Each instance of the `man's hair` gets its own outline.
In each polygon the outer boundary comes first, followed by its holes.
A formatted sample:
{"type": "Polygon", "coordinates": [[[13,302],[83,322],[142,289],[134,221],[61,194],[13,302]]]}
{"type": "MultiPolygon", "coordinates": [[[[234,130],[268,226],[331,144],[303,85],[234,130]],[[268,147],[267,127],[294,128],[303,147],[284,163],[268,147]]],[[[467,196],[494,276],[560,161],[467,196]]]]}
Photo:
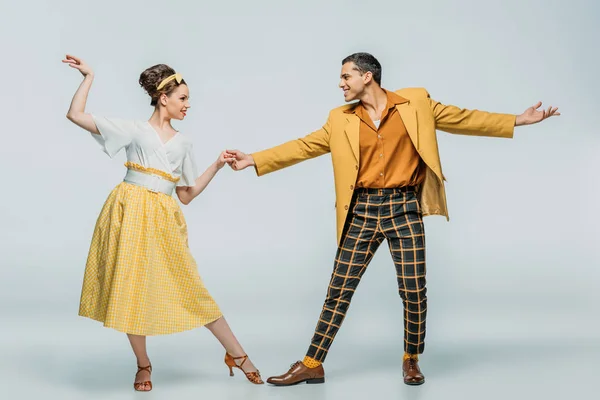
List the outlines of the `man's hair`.
{"type": "Polygon", "coordinates": [[[368,53],[361,52],[359,53],[355,53],[346,57],[342,62],[342,65],[352,61],[355,65],[355,69],[361,73],[361,75],[367,72],[371,72],[374,80],[381,87],[381,78],[382,70],[381,65],[377,59],[372,55],[368,53]]]}

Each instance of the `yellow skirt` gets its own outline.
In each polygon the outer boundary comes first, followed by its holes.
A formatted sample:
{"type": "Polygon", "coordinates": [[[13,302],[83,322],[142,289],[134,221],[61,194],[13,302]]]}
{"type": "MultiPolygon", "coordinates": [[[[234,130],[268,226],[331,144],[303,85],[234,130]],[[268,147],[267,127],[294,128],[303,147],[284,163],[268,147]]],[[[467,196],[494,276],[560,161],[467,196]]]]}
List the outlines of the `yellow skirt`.
{"type": "Polygon", "coordinates": [[[142,187],[123,182],[112,191],[103,207],[95,227],[86,266],[81,296],[79,315],[103,322],[104,326],[130,334],[149,336],[175,333],[199,327],[216,320],[222,316],[220,309],[204,286],[188,246],[187,225],[178,203],[172,196],[152,192],[142,187]]]}

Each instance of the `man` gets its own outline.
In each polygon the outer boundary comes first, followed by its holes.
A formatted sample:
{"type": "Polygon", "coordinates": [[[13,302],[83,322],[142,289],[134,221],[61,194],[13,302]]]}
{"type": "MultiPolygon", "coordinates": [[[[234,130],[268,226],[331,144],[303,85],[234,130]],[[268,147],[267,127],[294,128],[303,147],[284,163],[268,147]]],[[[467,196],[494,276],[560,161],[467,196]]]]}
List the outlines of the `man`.
{"type": "Polygon", "coordinates": [[[324,370],[322,364],[344,318],[357,285],[379,245],[386,239],[396,268],[399,292],[404,304],[404,338],[403,377],[406,384],[419,385],[425,382],[418,364],[418,356],[424,349],[426,314],[427,310],[424,225],[422,218],[428,215],[442,215],[448,217],[443,175],[437,146],[436,129],[457,134],[512,138],[515,126],[537,123],[553,115],[560,115],[554,107],[538,111],[541,101],[518,116],[463,109],[435,102],[424,88],[403,89],[393,92],[381,88],[381,64],[369,53],[355,53],[343,60],[339,87],[343,90],[345,102],[358,101],[332,110],[323,128],[301,138],[252,154],[230,149],[236,160],[229,165],[235,170],[242,170],[252,165],[260,176],[330,152],[332,157],[335,180],[338,248],[327,295],[306,358],[293,364],[287,373],[267,379],[270,384],[285,386],[301,383],[324,383],[324,370]]]}

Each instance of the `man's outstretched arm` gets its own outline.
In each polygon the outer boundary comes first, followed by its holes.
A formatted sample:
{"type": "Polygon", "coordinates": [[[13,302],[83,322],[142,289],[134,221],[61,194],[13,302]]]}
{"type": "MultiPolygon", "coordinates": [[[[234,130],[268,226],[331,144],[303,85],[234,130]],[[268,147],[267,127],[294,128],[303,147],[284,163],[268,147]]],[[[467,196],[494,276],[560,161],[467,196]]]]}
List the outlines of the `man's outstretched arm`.
{"type": "Polygon", "coordinates": [[[525,110],[522,114],[518,115],[495,113],[477,110],[469,110],[450,105],[445,105],[430,98],[427,93],[430,108],[434,116],[437,129],[450,133],[459,134],[480,136],[503,137],[509,138],[513,136],[515,126],[528,125],[537,123],[547,118],[560,115],[555,107],[550,107],[546,110],[537,110],[542,105],[541,101],[525,110]]]}
{"type": "Polygon", "coordinates": [[[302,138],[296,139],[271,148],[250,154],[244,153],[238,150],[227,150],[227,152],[235,156],[235,160],[229,165],[235,170],[241,170],[254,165],[257,175],[261,176],[296,164],[303,161],[323,155],[330,152],[329,141],[331,128],[329,118],[325,125],[320,129],[302,138]]]}

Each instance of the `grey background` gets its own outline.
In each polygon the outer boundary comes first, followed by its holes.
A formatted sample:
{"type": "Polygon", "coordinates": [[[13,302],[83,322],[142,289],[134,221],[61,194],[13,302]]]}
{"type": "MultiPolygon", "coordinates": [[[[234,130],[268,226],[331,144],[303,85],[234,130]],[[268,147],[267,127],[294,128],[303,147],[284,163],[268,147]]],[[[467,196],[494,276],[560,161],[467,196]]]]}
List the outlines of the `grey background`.
{"type": "MultiPolygon", "coordinates": [[[[427,346],[420,363],[428,382],[420,388],[405,387],[401,381],[402,319],[393,266],[385,245],[376,255],[355,296],[349,314],[326,362],[327,384],[289,388],[253,387],[240,376],[230,382],[218,342],[204,329],[149,340],[154,369],[152,398],[328,398],[396,397],[477,399],[590,397],[600,352],[598,243],[599,235],[597,156],[600,143],[597,133],[599,6],[592,1],[343,1],[237,1],[211,2],[173,1],[57,1],[2,2],[0,13],[3,133],[0,160],[3,176],[0,216],[0,398],[129,398],[136,364],[125,336],[77,316],[82,274],[95,220],[108,193],[124,177],[124,153],[111,161],[85,133],[64,118],[81,75],[59,62],[66,52],[84,58],[97,72],[86,110],[100,115],[144,119],[153,111],[137,80],[142,69],[160,62],[173,66],[189,82],[192,107],[186,120],[174,125],[194,140],[198,164],[206,168],[225,147],[254,152],[309,133],[323,125],[330,109],[344,103],[338,84],[341,58],[356,51],[371,51],[383,63],[383,86],[389,89],[425,86],[435,100],[463,107],[518,114],[539,100],[559,107],[563,115],[534,126],[518,128],[514,140],[472,138],[439,133],[439,144],[447,185],[451,223],[440,217],[427,217],[429,310],[427,346]]],[[[333,178],[328,155],[259,179],[250,169],[239,173],[224,168],[203,194],[184,210],[190,229],[190,244],[205,283],[226,314],[232,328],[265,377],[282,373],[306,351],[322,304],[336,251],[333,178]]]]}

